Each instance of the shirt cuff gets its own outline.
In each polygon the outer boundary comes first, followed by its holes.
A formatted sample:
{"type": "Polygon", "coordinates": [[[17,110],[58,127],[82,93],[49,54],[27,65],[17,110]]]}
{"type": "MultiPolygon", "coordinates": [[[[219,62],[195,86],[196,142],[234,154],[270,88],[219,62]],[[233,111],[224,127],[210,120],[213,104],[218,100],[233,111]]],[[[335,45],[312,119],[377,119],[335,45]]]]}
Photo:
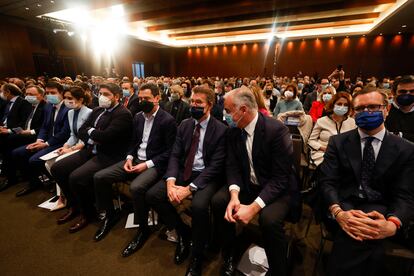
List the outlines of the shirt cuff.
{"type": "Polygon", "coordinates": [[[264,201],[259,197],[258,196],[255,200],[256,203],[263,209],[265,206],[266,208],[266,205],[264,201]]]}
{"type": "Polygon", "coordinates": [[[191,183],[188,185],[197,190],[198,190],[198,187],[193,183],[191,183]]]}
{"type": "Polygon", "coordinates": [[[96,128],[90,128],[87,133],[88,133],[89,137],[91,134],[95,129],[96,128]]]}
{"type": "Polygon", "coordinates": [[[30,130],[30,131],[32,135],[36,135],[36,131],[34,130],[30,130]]]}
{"type": "Polygon", "coordinates": [[[229,186],[229,192],[233,191],[231,190],[236,190],[236,191],[240,192],[240,187],[238,186],[239,185],[233,184],[229,186]]]}
{"type": "Polygon", "coordinates": [[[168,177],[166,181],[168,181],[172,180],[176,181],[176,178],[174,177],[168,177]]]}
{"type": "Polygon", "coordinates": [[[10,129],[8,129],[8,133],[11,134],[14,132],[10,129]]]}
{"type": "Polygon", "coordinates": [[[44,142],[44,140],[42,139],[37,139],[36,143],[37,142],[44,142]]]}
{"type": "Polygon", "coordinates": [[[47,142],[44,143],[48,146],[49,146],[49,143],[47,142]]]}
{"type": "Polygon", "coordinates": [[[91,139],[88,139],[88,144],[93,145],[96,143],[91,139]]]}
{"type": "Polygon", "coordinates": [[[128,155],[126,158],[126,160],[133,160],[133,156],[132,155],[128,155]]]}
{"type": "Polygon", "coordinates": [[[149,160],[145,162],[147,166],[147,168],[151,168],[155,166],[152,160],[149,160]]]}

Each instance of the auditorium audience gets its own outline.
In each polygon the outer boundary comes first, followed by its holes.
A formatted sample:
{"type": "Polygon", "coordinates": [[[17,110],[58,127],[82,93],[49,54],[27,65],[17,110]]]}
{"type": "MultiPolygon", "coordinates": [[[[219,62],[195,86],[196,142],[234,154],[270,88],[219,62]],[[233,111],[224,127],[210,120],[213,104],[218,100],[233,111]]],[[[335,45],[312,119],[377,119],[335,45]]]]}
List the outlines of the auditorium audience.
{"type": "Polygon", "coordinates": [[[325,108],[325,112],[326,116],[319,118],[316,122],[309,138],[308,144],[311,149],[311,158],[314,164],[318,167],[322,162],[330,137],[356,128],[355,121],[351,116],[352,115],[352,97],[347,92],[339,92],[333,96],[332,100],[328,102],[325,108]]]}
{"type": "Polygon", "coordinates": [[[44,118],[42,126],[35,142],[14,149],[12,153],[13,163],[22,173],[27,178],[29,182],[23,189],[16,193],[17,198],[18,197],[29,194],[40,187],[41,183],[38,177],[43,173],[45,173],[45,161],[39,158],[61,147],[68,138],[69,138],[70,132],[67,115],[69,109],[63,104],[63,86],[55,82],[47,82],[45,91],[47,104],[44,109],[44,118]]]}
{"type": "Polygon", "coordinates": [[[412,186],[414,157],[414,145],[407,141],[387,131],[384,125],[384,119],[388,116],[387,105],[387,96],[374,87],[368,87],[354,95],[353,104],[357,129],[333,136],[330,138],[321,168],[320,183],[324,201],[330,214],[330,219],[338,229],[334,234],[334,241],[328,268],[328,275],[383,275],[384,269],[384,241],[401,231],[401,227],[409,224],[414,218],[413,212],[414,204],[414,186],[412,186]]]}
{"type": "Polygon", "coordinates": [[[52,175],[61,188],[66,198],[69,209],[65,215],[58,219],[58,224],[63,224],[75,218],[80,214],[79,220],[69,228],[69,233],[74,233],[86,227],[96,216],[96,210],[94,206],[94,193],[93,178],[95,173],[118,162],[124,158],[128,147],[132,129],[132,117],[129,111],[119,102],[122,96],[122,90],[118,85],[111,83],[100,84],[99,95],[99,108],[95,108],[87,120],[79,130],[78,135],[85,145],[80,151],[69,156],[54,164],[51,169],[52,175]]]}

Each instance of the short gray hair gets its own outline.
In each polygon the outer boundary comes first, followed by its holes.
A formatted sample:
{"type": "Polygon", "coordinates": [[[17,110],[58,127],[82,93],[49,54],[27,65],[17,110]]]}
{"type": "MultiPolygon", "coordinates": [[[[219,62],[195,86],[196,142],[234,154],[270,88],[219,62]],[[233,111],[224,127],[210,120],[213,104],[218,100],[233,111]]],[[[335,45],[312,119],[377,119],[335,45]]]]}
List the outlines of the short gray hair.
{"type": "Polygon", "coordinates": [[[240,86],[242,87],[232,90],[226,94],[225,94],[224,98],[232,97],[233,101],[233,104],[238,108],[239,108],[243,105],[244,105],[249,108],[248,109],[257,111],[258,110],[258,106],[254,95],[249,88],[245,86],[240,86]]]}

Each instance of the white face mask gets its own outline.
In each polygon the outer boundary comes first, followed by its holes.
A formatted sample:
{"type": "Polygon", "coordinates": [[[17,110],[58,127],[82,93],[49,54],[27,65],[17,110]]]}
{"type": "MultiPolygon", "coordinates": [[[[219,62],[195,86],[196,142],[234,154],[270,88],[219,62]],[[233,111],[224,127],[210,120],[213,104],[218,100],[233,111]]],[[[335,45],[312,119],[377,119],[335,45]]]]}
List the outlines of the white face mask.
{"type": "Polygon", "coordinates": [[[330,101],[332,99],[332,95],[330,94],[323,94],[322,97],[323,101],[326,102],[330,101]]]}
{"type": "Polygon", "coordinates": [[[64,101],[65,106],[70,109],[76,109],[77,105],[76,106],[75,101],[66,99],[64,101]]]}
{"type": "Polygon", "coordinates": [[[107,109],[111,107],[112,101],[108,98],[106,96],[100,95],[99,98],[99,107],[105,108],[107,109]]]}
{"type": "Polygon", "coordinates": [[[293,92],[288,90],[289,91],[285,91],[284,94],[285,97],[290,99],[293,98],[294,94],[293,92]]]}
{"type": "Polygon", "coordinates": [[[348,107],[347,106],[343,106],[335,105],[333,111],[336,115],[341,116],[345,115],[348,111],[348,107]]]}

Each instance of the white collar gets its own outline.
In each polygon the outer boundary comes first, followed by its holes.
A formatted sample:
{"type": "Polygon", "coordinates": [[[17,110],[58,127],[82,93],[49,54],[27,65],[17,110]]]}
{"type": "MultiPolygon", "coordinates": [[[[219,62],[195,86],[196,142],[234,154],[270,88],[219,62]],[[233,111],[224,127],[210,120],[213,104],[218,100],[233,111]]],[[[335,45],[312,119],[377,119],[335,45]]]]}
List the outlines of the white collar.
{"type": "MultiPolygon", "coordinates": [[[[376,134],[371,137],[373,137],[377,139],[382,142],[384,138],[386,131],[385,126],[381,131],[376,134]]],[[[361,140],[363,140],[368,137],[371,136],[365,133],[359,128],[358,127],[358,132],[360,136],[361,140]]]]}
{"type": "MultiPolygon", "coordinates": [[[[207,118],[200,123],[199,123],[201,128],[204,128],[204,130],[207,126],[210,119],[210,114],[207,118]]],[[[194,119],[196,126],[198,123],[198,121],[194,119]]]]}

